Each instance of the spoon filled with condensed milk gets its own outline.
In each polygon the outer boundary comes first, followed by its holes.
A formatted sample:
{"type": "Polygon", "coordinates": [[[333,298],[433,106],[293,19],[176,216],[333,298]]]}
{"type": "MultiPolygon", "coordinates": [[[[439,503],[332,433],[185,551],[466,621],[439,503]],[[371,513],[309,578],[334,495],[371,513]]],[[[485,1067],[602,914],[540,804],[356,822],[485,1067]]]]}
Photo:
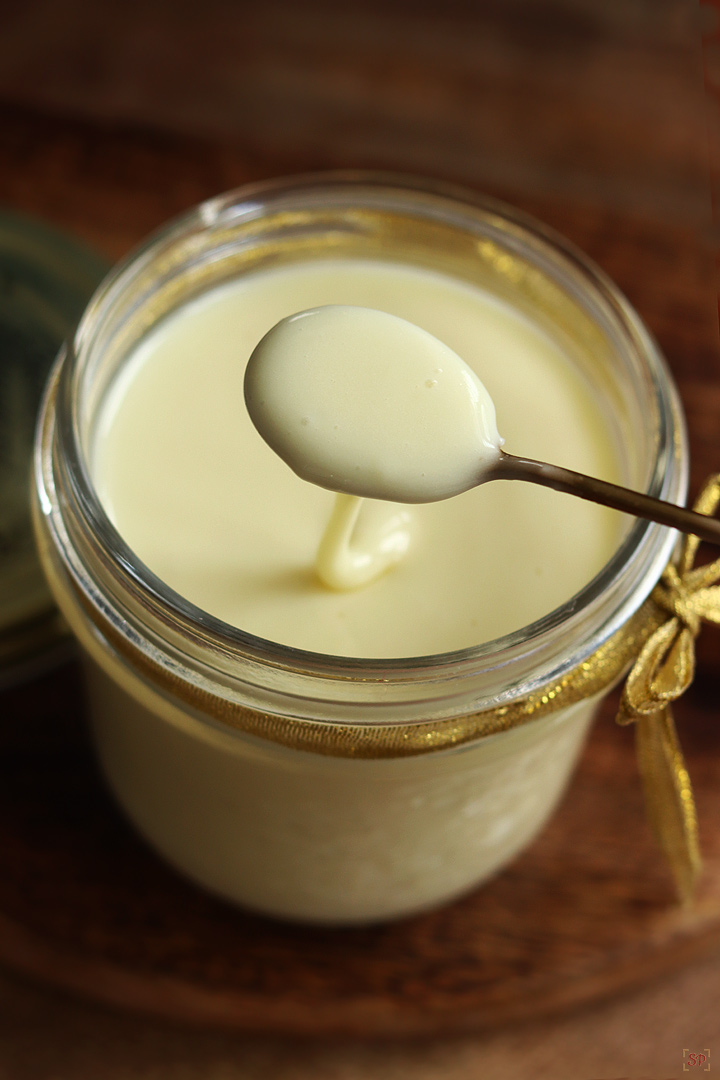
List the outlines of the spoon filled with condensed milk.
{"type": "Polygon", "coordinates": [[[419,326],[380,310],[332,304],[291,315],[272,328],[254,349],[245,375],[245,399],[251,419],[266,442],[301,478],[340,494],[318,556],[318,573],[330,586],[353,589],[375,577],[404,554],[409,540],[403,527],[391,529],[372,555],[367,552],[351,557],[349,541],[363,497],[403,504],[440,501],[492,480],[523,480],[586,499],[720,544],[720,522],[671,503],[567,469],[505,452],[498,432],[493,401],[475,372],[449,347],[419,326]]]}

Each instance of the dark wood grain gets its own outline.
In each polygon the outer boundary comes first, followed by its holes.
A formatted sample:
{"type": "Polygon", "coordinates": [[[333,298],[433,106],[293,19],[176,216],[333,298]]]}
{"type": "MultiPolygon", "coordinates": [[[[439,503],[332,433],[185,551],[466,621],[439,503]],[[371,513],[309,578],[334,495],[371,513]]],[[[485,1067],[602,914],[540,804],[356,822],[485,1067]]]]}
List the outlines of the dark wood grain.
{"type": "Polygon", "coordinates": [[[142,125],[230,144],[258,159],[284,155],[286,172],[311,158],[316,167],[372,166],[413,171],[507,191],[534,192],[544,198],[605,203],[642,216],[695,220],[706,211],[706,150],[696,4],[693,0],[388,0],[302,0],[266,0],[261,4],[238,0],[106,0],[102,5],[90,0],[6,0],[0,47],[0,99],[56,115],[124,126],[142,125]]]}

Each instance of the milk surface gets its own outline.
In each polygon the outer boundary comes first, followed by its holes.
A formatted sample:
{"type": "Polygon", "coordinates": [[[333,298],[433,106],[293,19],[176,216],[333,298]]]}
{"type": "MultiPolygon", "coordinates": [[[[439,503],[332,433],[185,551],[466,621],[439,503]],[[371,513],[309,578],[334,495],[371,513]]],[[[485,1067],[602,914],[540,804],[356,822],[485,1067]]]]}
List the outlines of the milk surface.
{"type": "MultiPolygon", "coordinates": [[[[494,482],[442,502],[410,507],[410,547],[401,562],[366,588],[343,593],[324,587],[313,570],[317,549],[332,509],[334,495],[298,478],[260,438],[246,412],[243,399],[244,368],[256,344],[278,321],[301,310],[328,304],[348,304],[378,309],[404,318],[439,338],[474,369],[494,401],[507,452],[549,461],[615,482],[621,480],[617,451],[592,389],[554,341],[515,310],[473,286],[437,272],[384,261],[327,258],[258,271],[205,294],[159,324],[139,346],[107,395],[96,428],[90,469],[100,498],[115,526],[140,559],[176,592],[211,614],[252,634],[299,648],[338,655],[381,658],[423,655],[468,647],[510,633],[550,612],[590,581],[614,552],[624,519],[610,510],[525,483],[494,482]]],[[[397,507],[365,501],[355,532],[358,543],[381,528],[397,507]]]]}

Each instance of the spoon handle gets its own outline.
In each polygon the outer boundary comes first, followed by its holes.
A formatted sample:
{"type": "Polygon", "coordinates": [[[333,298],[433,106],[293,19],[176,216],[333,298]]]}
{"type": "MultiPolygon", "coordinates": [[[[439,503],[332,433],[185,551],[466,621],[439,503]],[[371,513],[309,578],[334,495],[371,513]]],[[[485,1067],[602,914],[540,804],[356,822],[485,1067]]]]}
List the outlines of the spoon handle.
{"type": "Polygon", "coordinates": [[[493,479],[523,480],[586,499],[643,518],[648,519],[700,538],[713,544],[720,545],[720,521],[659,499],[579,473],[535,460],[518,457],[502,452],[498,463],[493,470],[493,479]]]}

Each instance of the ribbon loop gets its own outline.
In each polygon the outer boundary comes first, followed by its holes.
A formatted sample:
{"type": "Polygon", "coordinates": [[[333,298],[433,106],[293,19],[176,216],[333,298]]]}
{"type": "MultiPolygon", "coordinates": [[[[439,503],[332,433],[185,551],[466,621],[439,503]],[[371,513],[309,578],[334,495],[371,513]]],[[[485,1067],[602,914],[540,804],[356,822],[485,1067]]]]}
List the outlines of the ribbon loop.
{"type": "Polygon", "coordinates": [[[654,591],[653,598],[660,607],[676,618],[696,637],[700,630],[701,620],[695,601],[695,594],[687,579],[687,575],[680,576],[675,566],[671,564],[665,570],[662,576],[661,582],[654,591]]]}

